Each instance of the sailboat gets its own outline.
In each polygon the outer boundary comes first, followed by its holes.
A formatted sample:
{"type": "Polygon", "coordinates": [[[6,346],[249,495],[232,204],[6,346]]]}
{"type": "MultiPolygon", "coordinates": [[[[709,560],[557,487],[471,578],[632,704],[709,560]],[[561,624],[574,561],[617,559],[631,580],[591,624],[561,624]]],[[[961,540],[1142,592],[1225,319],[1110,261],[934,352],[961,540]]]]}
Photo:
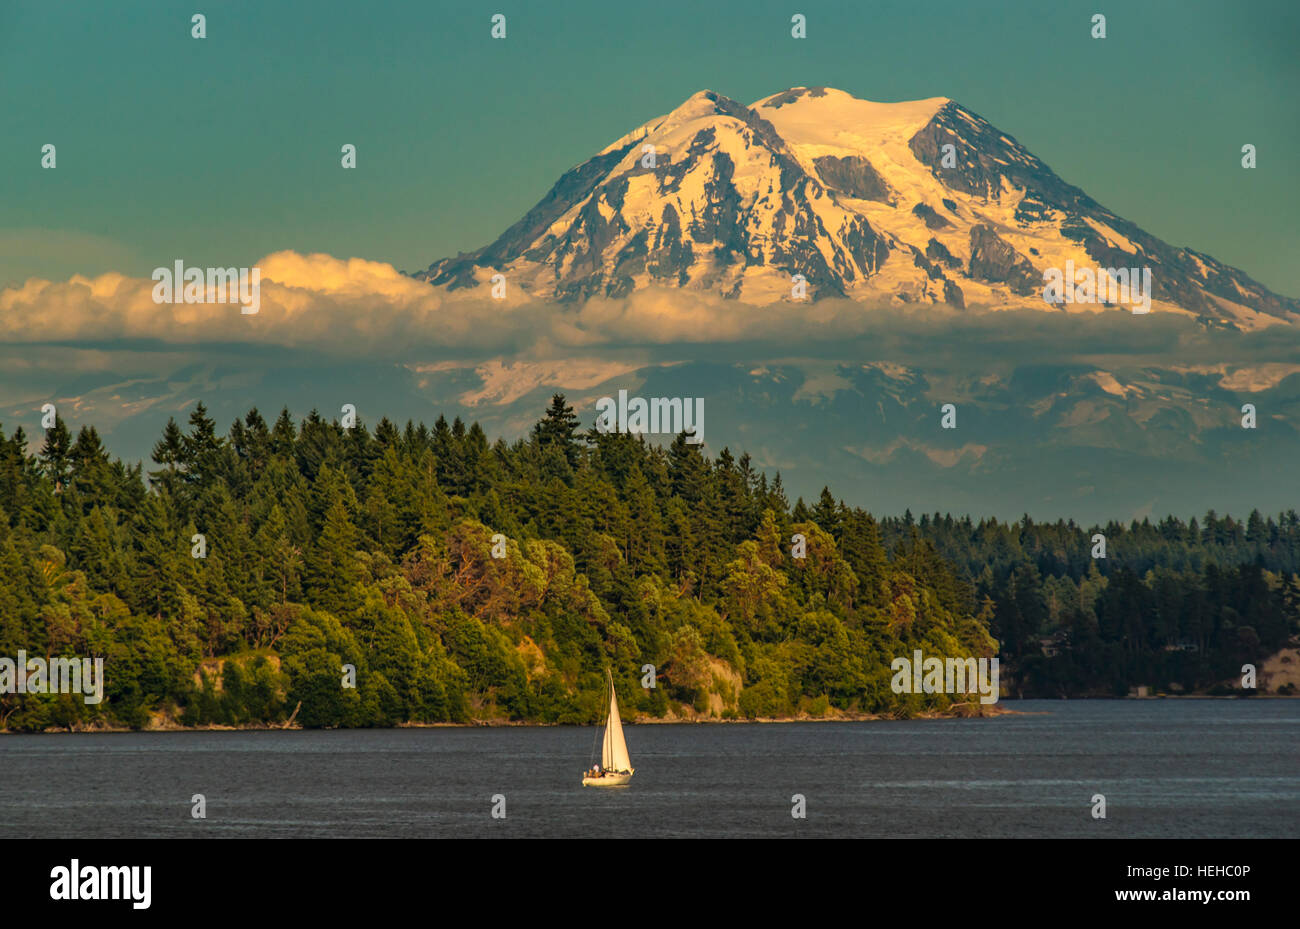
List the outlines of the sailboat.
{"type": "Polygon", "coordinates": [[[599,773],[594,769],[585,773],[582,782],[584,786],[605,787],[620,787],[628,784],[635,770],[631,765],[624,736],[611,674],[607,668],[607,677],[609,685],[609,706],[602,746],[602,758],[599,773]]]}

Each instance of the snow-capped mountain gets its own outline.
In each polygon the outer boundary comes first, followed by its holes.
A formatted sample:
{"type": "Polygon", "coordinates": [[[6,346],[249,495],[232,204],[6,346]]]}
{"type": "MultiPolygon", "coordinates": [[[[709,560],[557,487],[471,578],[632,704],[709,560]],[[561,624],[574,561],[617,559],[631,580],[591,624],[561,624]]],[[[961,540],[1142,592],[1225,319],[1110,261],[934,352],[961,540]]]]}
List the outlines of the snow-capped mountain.
{"type": "Polygon", "coordinates": [[[451,289],[484,286],[499,272],[526,296],[565,301],[622,296],[651,285],[702,290],[760,305],[791,299],[794,274],[807,279],[807,299],[842,297],[878,305],[942,303],[958,307],[1026,307],[1077,312],[1103,309],[1094,303],[1046,303],[1043,272],[1049,268],[1151,268],[1152,310],[1187,313],[1211,323],[1245,329],[1300,320],[1300,301],[1276,295],[1247,275],[1194,250],[1172,247],[1111,212],[1059,177],[1020,143],[951,99],[937,98],[891,104],[870,102],[830,88],[795,88],[745,106],[712,91],[700,91],[667,115],[644,124],[561,177],[544,199],[488,247],[435,263],[415,276],[451,289]]]}

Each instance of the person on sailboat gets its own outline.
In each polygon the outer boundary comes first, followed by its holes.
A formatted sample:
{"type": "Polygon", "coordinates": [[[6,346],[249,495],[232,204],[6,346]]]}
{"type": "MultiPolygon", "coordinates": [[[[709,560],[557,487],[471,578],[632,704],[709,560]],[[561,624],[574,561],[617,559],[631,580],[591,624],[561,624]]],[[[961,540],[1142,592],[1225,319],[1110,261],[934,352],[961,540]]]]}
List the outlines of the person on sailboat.
{"type": "Polygon", "coordinates": [[[631,766],[618,709],[617,698],[611,671],[607,668],[606,673],[609,705],[605,717],[604,742],[599,763],[593,763],[593,767],[583,774],[583,786],[616,787],[626,786],[635,771],[631,766]]]}

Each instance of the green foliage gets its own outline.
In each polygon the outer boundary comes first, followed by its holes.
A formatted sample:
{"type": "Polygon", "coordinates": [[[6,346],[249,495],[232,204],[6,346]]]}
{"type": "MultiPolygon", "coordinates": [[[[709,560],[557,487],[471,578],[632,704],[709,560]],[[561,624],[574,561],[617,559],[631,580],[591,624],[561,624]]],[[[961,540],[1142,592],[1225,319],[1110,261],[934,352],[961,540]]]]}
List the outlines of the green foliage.
{"type": "Polygon", "coordinates": [[[1123,695],[1136,685],[1204,692],[1239,674],[1242,663],[1259,663],[1289,643],[1300,621],[1300,517],[1292,510],[1273,520],[1253,511],[1245,523],[1208,512],[1202,525],[1169,517],[1154,524],[1147,519],[1084,529],[1071,522],[1035,523],[1027,517],[1014,523],[943,516],[883,520],[880,528],[897,561],[916,563],[915,572],[954,603],[982,602],[1009,668],[1011,689],[1026,696],[1123,695]],[[1105,535],[1106,558],[1093,558],[1094,535],[1105,535]],[[934,561],[939,568],[920,567],[934,561]]]}
{"type": "Polygon", "coordinates": [[[1300,613],[1300,517],[1221,517],[1102,528],[929,517],[878,520],[823,491],[814,505],[788,504],[782,484],[724,449],[712,460],[680,436],[664,449],[627,434],[581,434],[572,408],[558,394],[526,441],[490,443],[478,424],[342,426],[312,413],[298,423],[284,410],[271,427],[256,409],[221,433],[203,405],[162,431],[151,472],[110,459],[94,427],[55,424],[34,456],[21,429],[0,443],[0,655],[102,657],[107,678],[104,703],[88,706],[74,695],[0,695],[0,727],[28,730],[75,726],[228,725],[376,726],[497,719],[591,724],[605,713],[603,667],[612,666],[626,714],[765,717],[859,711],[908,715],[948,707],[949,696],[893,694],[889,661],[914,650],[953,657],[1002,655],[1003,677],[1024,693],[1122,693],[1137,682],[1205,688],[1284,645],[1300,613]],[[1106,532],[1110,557],[1090,558],[1092,532],[1106,532]],[[639,687],[644,663],[659,670],[656,689],[639,687]],[[806,558],[791,557],[794,533],[805,539],[806,558]],[[194,535],[205,536],[206,557],[192,557],[194,535]],[[343,687],[344,664],[355,668],[355,688],[343,687]]]}

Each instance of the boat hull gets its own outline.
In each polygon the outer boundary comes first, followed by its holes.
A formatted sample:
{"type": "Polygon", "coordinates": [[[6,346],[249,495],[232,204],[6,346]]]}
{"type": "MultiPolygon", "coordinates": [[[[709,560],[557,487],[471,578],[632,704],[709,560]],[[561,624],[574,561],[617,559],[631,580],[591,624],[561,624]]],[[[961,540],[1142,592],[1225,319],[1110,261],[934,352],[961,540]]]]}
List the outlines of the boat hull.
{"type": "Polygon", "coordinates": [[[600,787],[620,787],[627,786],[631,779],[632,773],[625,774],[610,774],[600,777],[595,777],[585,776],[582,781],[583,786],[600,787]]]}

